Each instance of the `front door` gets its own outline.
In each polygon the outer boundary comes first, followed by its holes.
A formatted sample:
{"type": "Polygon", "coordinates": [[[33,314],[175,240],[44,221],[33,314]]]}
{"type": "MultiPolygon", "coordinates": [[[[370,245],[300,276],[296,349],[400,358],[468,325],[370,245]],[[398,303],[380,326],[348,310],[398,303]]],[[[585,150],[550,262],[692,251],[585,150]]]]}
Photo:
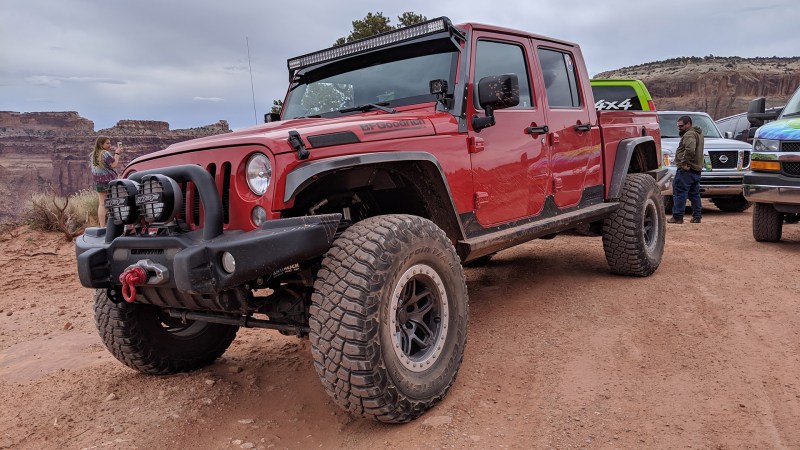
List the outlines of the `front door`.
{"type": "Polygon", "coordinates": [[[471,154],[471,158],[476,199],[476,216],[479,223],[485,227],[500,224],[539,213],[543,206],[548,187],[548,161],[545,134],[529,133],[529,128],[545,125],[543,110],[536,100],[530,81],[529,63],[531,56],[529,42],[525,39],[494,35],[490,33],[476,33],[473,42],[476,48],[472,71],[472,106],[467,110],[482,117],[484,113],[477,103],[476,88],[481,77],[514,73],[519,77],[520,103],[515,107],[495,111],[495,125],[476,132],[470,128],[469,138],[474,140],[473,147],[477,152],[471,154]]]}

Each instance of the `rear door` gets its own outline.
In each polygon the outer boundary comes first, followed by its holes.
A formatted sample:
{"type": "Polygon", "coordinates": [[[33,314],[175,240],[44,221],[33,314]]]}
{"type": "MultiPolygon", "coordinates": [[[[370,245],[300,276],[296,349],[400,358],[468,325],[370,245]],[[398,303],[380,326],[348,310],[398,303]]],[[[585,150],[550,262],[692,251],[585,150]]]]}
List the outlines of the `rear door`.
{"type": "Polygon", "coordinates": [[[595,104],[587,104],[586,98],[592,98],[582,91],[584,86],[589,86],[587,73],[576,62],[583,61],[578,48],[546,41],[537,41],[533,41],[539,68],[537,75],[541,78],[541,85],[545,86],[546,101],[543,107],[549,132],[550,156],[553,196],[556,206],[562,208],[577,205],[581,198],[584,188],[602,183],[600,138],[597,124],[591,124],[589,108],[594,108],[595,104]]]}

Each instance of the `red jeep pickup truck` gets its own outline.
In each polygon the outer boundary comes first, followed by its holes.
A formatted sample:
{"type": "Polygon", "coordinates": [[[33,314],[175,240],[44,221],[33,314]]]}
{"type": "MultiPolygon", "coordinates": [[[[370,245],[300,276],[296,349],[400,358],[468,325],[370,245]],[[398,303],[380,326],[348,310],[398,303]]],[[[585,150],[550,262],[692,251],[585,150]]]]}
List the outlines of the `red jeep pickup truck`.
{"type": "Polygon", "coordinates": [[[288,60],[290,83],[281,115],[265,125],[181,143],[134,160],[108,190],[108,227],[88,229],[76,244],[78,272],[83,285],[95,289],[95,320],[106,347],[123,363],[144,373],[163,374],[191,370],[210,364],[226,350],[240,327],[261,327],[309,338],[316,369],[327,393],[347,411],[387,422],[406,422],[419,416],[442,398],[453,383],[463,357],[467,334],[468,296],[462,264],[532,239],[549,238],[567,229],[586,227],[601,236],[610,272],[647,277],[659,267],[664,247],[665,223],[659,184],[667,181],[660,165],[657,117],[617,112],[596,113],[582,54],[577,45],[520,31],[477,24],[453,25],[446,17],[288,60]]]}

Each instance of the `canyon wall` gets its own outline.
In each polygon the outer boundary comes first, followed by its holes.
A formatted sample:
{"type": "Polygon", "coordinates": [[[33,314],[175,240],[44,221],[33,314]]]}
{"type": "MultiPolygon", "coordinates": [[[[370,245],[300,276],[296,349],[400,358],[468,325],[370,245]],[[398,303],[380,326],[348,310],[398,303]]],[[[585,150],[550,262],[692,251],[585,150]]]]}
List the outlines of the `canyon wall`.
{"type": "Polygon", "coordinates": [[[750,58],[709,56],[703,58],[697,57],[677,58],[629,67],[597,74],[594,78],[634,78],[643,80],[655,102],[657,110],[674,110],[703,111],[717,119],[746,111],[749,101],[758,97],[767,97],[767,107],[784,105],[800,83],[800,58],[750,58]]]}
{"type": "Polygon", "coordinates": [[[94,123],[75,112],[37,112],[25,113],[0,111],[0,220],[18,217],[25,201],[32,193],[54,191],[59,195],[66,196],[84,189],[93,189],[89,163],[89,155],[98,136],[106,136],[110,138],[115,149],[118,141],[123,142],[124,152],[121,161],[122,165],[141,155],[163,149],[174,143],[205,136],[230,132],[227,121],[223,120],[213,124],[196,128],[170,130],[168,122],[133,120],[121,120],[112,128],[94,131],[94,123]]]}

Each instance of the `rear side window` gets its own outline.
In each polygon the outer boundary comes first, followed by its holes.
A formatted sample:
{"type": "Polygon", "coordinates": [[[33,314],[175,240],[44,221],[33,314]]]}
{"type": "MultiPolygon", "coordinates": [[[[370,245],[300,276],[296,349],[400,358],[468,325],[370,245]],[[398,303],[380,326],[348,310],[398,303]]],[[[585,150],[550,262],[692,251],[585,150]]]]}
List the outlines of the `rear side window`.
{"type": "Polygon", "coordinates": [[[601,85],[597,86],[593,85],[592,89],[596,110],[612,110],[639,111],[643,110],[639,97],[632,86],[605,86],[601,85]]]}
{"type": "Polygon", "coordinates": [[[537,51],[541,66],[548,100],[548,104],[551,108],[566,107],[570,108],[575,107],[580,107],[582,104],[577,85],[577,81],[576,68],[571,55],[567,53],[549,49],[539,48],[537,51]]]}
{"type": "MultiPolygon", "coordinates": [[[[479,40],[477,46],[474,78],[476,82],[487,76],[493,76],[513,73],[518,76],[520,104],[510,109],[528,108],[532,106],[527,67],[523,48],[517,45],[491,41],[479,40]]],[[[476,88],[474,99],[476,109],[480,107],[476,88]]]]}

